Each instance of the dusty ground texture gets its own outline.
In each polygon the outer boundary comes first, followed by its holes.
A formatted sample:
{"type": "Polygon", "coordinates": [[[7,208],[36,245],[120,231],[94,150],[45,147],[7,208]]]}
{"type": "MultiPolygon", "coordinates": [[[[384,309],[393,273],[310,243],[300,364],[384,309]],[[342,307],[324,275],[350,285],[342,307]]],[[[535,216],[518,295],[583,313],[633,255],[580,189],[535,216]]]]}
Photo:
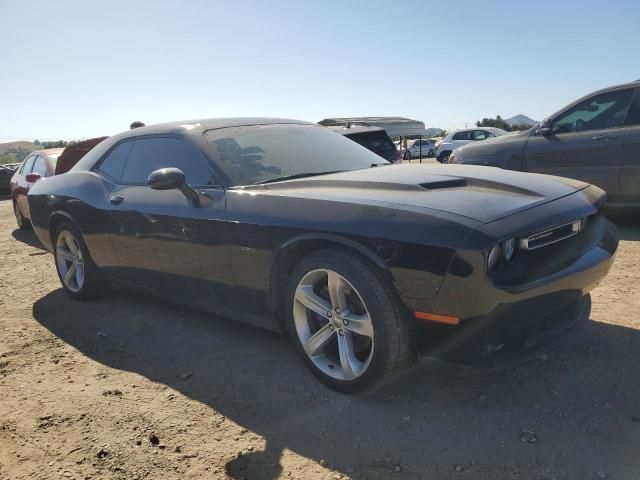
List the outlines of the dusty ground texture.
{"type": "Polygon", "coordinates": [[[623,238],[613,272],[594,292],[592,322],[577,335],[540,357],[508,368],[480,370],[430,363],[423,363],[390,388],[367,398],[340,396],[317,383],[298,360],[286,340],[277,335],[121,290],[108,291],[95,301],[80,303],[67,298],[58,284],[51,256],[41,250],[33,233],[16,231],[9,200],[0,201],[0,478],[211,479],[339,478],[396,479],[639,479],[640,473],[640,224],[630,220],[616,220],[623,238]]]}

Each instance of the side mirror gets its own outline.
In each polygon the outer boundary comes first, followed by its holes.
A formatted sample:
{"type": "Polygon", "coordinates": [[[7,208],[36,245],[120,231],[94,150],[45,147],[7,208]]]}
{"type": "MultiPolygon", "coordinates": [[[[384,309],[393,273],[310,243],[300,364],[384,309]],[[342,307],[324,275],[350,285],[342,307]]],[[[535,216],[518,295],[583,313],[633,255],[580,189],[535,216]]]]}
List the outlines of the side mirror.
{"type": "Polygon", "coordinates": [[[169,168],[164,168],[153,171],[148,177],[148,183],[149,187],[155,190],[169,190],[177,188],[189,199],[196,208],[200,208],[202,206],[199,194],[190,186],[186,182],[186,178],[183,172],[177,168],[171,167],[169,168]]]}
{"type": "Polygon", "coordinates": [[[37,181],[41,178],[41,175],[38,173],[30,173],[25,176],[26,181],[30,183],[33,183],[37,181]]]}
{"type": "Polygon", "coordinates": [[[168,190],[178,188],[180,188],[186,181],[184,173],[179,168],[163,168],[153,171],[148,177],[148,183],[149,187],[155,190],[168,190]]]}
{"type": "Polygon", "coordinates": [[[538,131],[539,134],[544,136],[549,135],[552,133],[552,129],[553,125],[552,120],[548,118],[545,118],[541,123],[539,128],[538,131]]]}

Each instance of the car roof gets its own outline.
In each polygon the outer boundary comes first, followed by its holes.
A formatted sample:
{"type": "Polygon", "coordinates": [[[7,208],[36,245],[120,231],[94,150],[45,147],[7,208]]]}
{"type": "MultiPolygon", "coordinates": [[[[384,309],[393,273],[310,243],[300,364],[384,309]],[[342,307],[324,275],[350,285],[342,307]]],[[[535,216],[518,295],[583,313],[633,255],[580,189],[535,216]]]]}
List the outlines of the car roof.
{"type": "Polygon", "coordinates": [[[257,117],[240,117],[236,118],[215,118],[188,120],[163,123],[136,128],[117,134],[118,138],[121,139],[136,136],[158,134],[197,134],[208,130],[242,126],[277,124],[304,124],[313,125],[313,123],[298,120],[288,119],[257,117]]]}
{"type": "Polygon", "coordinates": [[[490,130],[488,131],[494,130],[498,130],[505,131],[501,129],[496,127],[474,127],[472,128],[466,128],[457,130],[450,132],[449,133],[449,134],[453,134],[461,132],[473,131],[482,130],[490,130]]]}
{"type": "Polygon", "coordinates": [[[562,112],[578,104],[592,96],[598,94],[625,88],[640,88],[640,79],[631,82],[610,86],[597,90],[591,92],[584,95],[572,102],[564,106],[560,109],[556,111],[552,114],[547,117],[553,118],[562,112]]]}
{"type": "Polygon", "coordinates": [[[46,156],[50,155],[51,154],[61,154],[64,150],[64,148],[52,148],[48,149],[45,149],[32,151],[29,155],[34,154],[42,154],[46,156]]]}
{"type": "Polygon", "coordinates": [[[243,126],[266,125],[307,125],[324,128],[311,122],[290,119],[257,117],[240,117],[236,118],[214,118],[176,121],[135,128],[114,135],[99,143],[75,164],[72,170],[90,170],[96,162],[100,158],[112,147],[120,141],[151,135],[185,135],[193,137],[200,136],[205,132],[210,130],[243,126]]]}
{"type": "Polygon", "coordinates": [[[343,135],[355,134],[369,132],[384,132],[385,130],[379,127],[366,126],[360,125],[352,125],[348,126],[331,126],[325,127],[343,135]]]}

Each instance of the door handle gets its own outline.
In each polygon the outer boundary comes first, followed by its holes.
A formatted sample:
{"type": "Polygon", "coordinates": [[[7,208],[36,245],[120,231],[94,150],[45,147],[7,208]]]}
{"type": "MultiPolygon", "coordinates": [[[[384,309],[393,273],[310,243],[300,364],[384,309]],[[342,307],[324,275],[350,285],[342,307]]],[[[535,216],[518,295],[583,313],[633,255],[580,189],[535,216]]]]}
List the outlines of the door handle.
{"type": "Polygon", "coordinates": [[[110,203],[114,205],[118,205],[122,203],[124,199],[125,198],[121,195],[112,195],[110,198],[110,203]]]}

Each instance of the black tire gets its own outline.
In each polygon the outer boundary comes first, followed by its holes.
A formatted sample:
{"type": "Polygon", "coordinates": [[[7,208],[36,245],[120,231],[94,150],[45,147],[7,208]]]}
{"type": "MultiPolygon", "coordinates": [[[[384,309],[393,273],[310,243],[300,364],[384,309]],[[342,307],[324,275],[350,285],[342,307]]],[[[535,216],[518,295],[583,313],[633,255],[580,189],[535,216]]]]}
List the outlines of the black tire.
{"type": "Polygon", "coordinates": [[[326,249],[317,251],[304,258],[295,268],[291,276],[286,295],[286,316],[287,328],[296,349],[307,366],[318,379],[331,388],[344,393],[357,393],[370,392],[383,386],[414,363],[415,354],[404,309],[385,286],[379,276],[362,260],[356,256],[339,249],[326,249]],[[367,368],[359,377],[348,381],[335,379],[321,371],[307,355],[296,330],[294,315],[294,298],[297,287],[306,274],[319,269],[329,269],[339,274],[353,286],[362,300],[371,320],[374,332],[372,356],[367,368]]]}
{"type": "Polygon", "coordinates": [[[20,230],[29,230],[33,228],[29,220],[24,217],[20,211],[17,201],[14,200],[13,203],[14,210],[14,214],[16,218],[16,222],[20,230]]]}
{"type": "Polygon", "coordinates": [[[451,153],[450,151],[445,151],[440,154],[437,160],[441,163],[448,163],[449,158],[451,153]]]}
{"type": "Polygon", "coordinates": [[[53,249],[56,271],[64,289],[69,296],[77,300],[85,300],[95,296],[99,283],[99,271],[92,260],[81,233],[77,226],[70,222],[62,222],[56,229],[53,238],[53,249]],[[59,250],[57,247],[60,236],[65,232],[69,232],[75,240],[81,252],[84,271],[84,280],[82,285],[79,289],[75,290],[68,287],[63,278],[59,266],[59,250]]]}

